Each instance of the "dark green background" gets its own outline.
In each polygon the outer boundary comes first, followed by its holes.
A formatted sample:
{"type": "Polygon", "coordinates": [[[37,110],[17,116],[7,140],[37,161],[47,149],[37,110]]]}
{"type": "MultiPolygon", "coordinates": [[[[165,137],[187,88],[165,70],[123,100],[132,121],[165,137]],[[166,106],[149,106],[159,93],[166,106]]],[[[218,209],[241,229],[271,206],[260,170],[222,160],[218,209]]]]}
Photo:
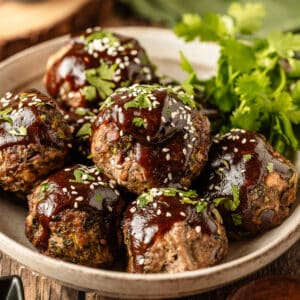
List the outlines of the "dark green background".
{"type": "MultiPolygon", "coordinates": [[[[186,12],[202,14],[206,12],[210,12],[225,13],[230,3],[235,1],[225,0],[118,0],[122,3],[129,7],[136,15],[153,22],[159,22],[171,28],[180,18],[181,14],[186,12]]],[[[266,9],[266,16],[264,25],[261,31],[262,34],[272,31],[281,31],[296,30],[300,29],[300,0],[277,0],[247,1],[241,0],[236,2],[244,3],[249,2],[259,2],[264,4],[266,9]]]]}

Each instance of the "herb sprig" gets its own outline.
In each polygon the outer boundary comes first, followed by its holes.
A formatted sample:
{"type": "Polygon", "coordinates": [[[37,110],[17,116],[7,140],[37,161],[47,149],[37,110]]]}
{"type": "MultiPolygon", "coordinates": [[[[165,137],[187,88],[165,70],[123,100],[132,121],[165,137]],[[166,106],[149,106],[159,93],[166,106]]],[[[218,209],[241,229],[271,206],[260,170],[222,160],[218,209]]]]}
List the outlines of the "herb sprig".
{"type": "Polygon", "coordinates": [[[217,75],[207,80],[200,80],[185,56],[181,53],[182,69],[189,74],[182,86],[187,93],[196,94],[199,90],[204,94],[204,98],[212,105],[218,108],[222,122],[220,130],[223,134],[232,128],[237,127],[259,132],[264,134],[277,151],[284,153],[288,150],[294,150],[299,149],[300,143],[295,133],[300,130],[300,63],[295,52],[300,50],[300,34],[272,32],[265,38],[258,38],[255,34],[261,26],[265,11],[263,5],[258,3],[248,3],[244,5],[237,3],[231,3],[226,16],[210,13],[202,17],[192,14],[185,14],[174,29],[177,35],[188,41],[199,39],[203,41],[212,41],[218,43],[220,47],[220,55],[218,62],[217,75]]]}

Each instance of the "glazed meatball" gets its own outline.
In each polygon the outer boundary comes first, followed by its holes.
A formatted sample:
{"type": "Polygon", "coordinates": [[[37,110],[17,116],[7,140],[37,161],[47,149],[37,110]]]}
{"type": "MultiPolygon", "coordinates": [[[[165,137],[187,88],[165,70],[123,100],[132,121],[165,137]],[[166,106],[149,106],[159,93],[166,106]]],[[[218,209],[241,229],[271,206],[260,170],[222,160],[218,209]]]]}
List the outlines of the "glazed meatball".
{"type": "Polygon", "coordinates": [[[127,271],[137,273],[173,273],[187,271],[211,266],[219,262],[224,258],[228,251],[228,243],[225,231],[222,224],[222,219],[216,208],[211,207],[199,197],[195,191],[185,191],[172,188],[153,188],[150,190],[140,195],[126,210],[124,219],[123,228],[124,239],[126,246],[128,258],[128,262],[127,271]]]}
{"type": "Polygon", "coordinates": [[[72,145],[72,134],[70,128],[64,120],[62,114],[57,110],[54,102],[48,97],[36,90],[30,90],[14,95],[8,92],[6,96],[0,99],[0,182],[2,187],[6,190],[28,193],[30,191],[37,180],[45,178],[49,173],[60,168],[64,165],[67,156],[72,145]]]}
{"type": "Polygon", "coordinates": [[[121,88],[108,98],[92,126],[91,150],[94,163],[102,168],[106,175],[115,180],[130,191],[137,194],[151,187],[172,186],[178,186],[189,187],[193,178],[199,174],[207,159],[207,154],[210,144],[209,123],[207,118],[194,108],[192,99],[183,92],[176,93],[171,89],[157,86],[143,85],[135,85],[128,88],[121,88]]]}
{"type": "Polygon", "coordinates": [[[145,51],[136,39],[120,35],[103,30],[99,28],[87,29],[83,34],[73,37],[67,42],[65,46],[48,59],[47,69],[44,80],[47,89],[50,95],[58,99],[59,103],[64,107],[98,107],[100,102],[104,100],[117,88],[123,86],[128,86],[135,83],[151,83],[156,80],[152,66],[145,51]]]}
{"type": "Polygon", "coordinates": [[[35,188],[31,195],[28,196],[29,206],[29,214],[26,220],[26,236],[39,251],[46,255],[74,263],[95,267],[99,267],[106,266],[112,263],[117,254],[121,238],[121,234],[119,226],[123,207],[123,201],[113,181],[109,181],[106,177],[101,174],[97,167],[93,166],[89,167],[82,165],[75,165],[69,168],[66,168],[54,174],[35,188]]]}
{"type": "Polygon", "coordinates": [[[199,179],[197,185],[202,195],[217,205],[224,220],[224,223],[228,233],[235,237],[243,235],[253,235],[264,231],[282,223],[285,218],[289,215],[289,209],[295,200],[298,180],[298,175],[296,170],[292,163],[275,151],[262,135],[238,129],[232,129],[230,132],[222,136],[217,136],[213,141],[209,154],[209,160],[205,171],[199,179]]]}

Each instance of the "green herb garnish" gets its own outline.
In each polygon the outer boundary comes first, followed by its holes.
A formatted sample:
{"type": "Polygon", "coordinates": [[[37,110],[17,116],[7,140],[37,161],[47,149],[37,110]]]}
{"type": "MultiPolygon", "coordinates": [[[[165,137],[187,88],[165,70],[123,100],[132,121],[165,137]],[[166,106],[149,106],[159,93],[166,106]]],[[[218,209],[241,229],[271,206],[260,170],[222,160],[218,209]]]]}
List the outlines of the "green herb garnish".
{"type": "Polygon", "coordinates": [[[149,193],[143,192],[145,193],[143,193],[137,198],[137,202],[138,206],[142,208],[146,207],[149,203],[153,202],[153,197],[150,191],[149,193]]]}
{"type": "Polygon", "coordinates": [[[17,136],[26,136],[27,134],[27,128],[23,126],[19,126],[21,127],[15,128],[11,129],[13,130],[7,131],[11,134],[17,136]]]}
{"type": "Polygon", "coordinates": [[[231,188],[233,199],[232,199],[225,197],[221,197],[213,199],[213,203],[217,206],[219,206],[221,203],[227,210],[234,211],[238,208],[240,203],[239,196],[239,190],[238,186],[234,185],[231,188]]]}
{"type": "Polygon", "coordinates": [[[218,129],[223,133],[228,131],[232,128],[241,128],[262,133],[278,152],[283,153],[288,149],[296,150],[300,148],[300,143],[295,133],[300,131],[300,62],[295,53],[300,50],[300,34],[274,32],[263,38],[259,38],[254,34],[261,26],[265,11],[263,5],[258,3],[248,3],[244,5],[239,3],[231,3],[227,15],[208,13],[203,18],[198,15],[190,14],[185,14],[174,30],[178,36],[182,37],[187,41],[198,39],[205,41],[212,41],[218,43],[220,47],[220,56],[218,60],[217,74],[208,80],[200,80],[185,56],[181,52],[182,69],[189,74],[182,86],[187,93],[194,94],[201,91],[206,102],[218,108],[222,122],[218,129]]]}
{"type": "Polygon", "coordinates": [[[10,118],[9,115],[12,111],[12,108],[7,108],[4,110],[0,111],[0,120],[2,120],[9,123],[12,127],[13,123],[11,116],[10,118]]]}
{"type": "Polygon", "coordinates": [[[273,163],[268,163],[267,165],[267,169],[269,173],[273,172],[273,167],[274,167],[273,163]]]}
{"type": "Polygon", "coordinates": [[[138,94],[134,99],[125,103],[124,106],[125,109],[132,108],[138,108],[145,109],[150,108],[152,107],[152,103],[147,94],[138,94]]]}
{"type": "Polygon", "coordinates": [[[103,99],[111,95],[115,87],[115,83],[113,81],[115,71],[118,65],[116,64],[110,66],[102,60],[100,60],[100,66],[97,68],[87,69],[85,72],[85,76],[87,81],[90,85],[82,89],[83,95],[87,97],[86,100],[91,101],[97,98],[98,95],[103,99]]]}
{"type": "Polygon", "coordinates": [[[84,123],[81,127],[76,134],[76,137],[79,137],[84,139],[88,138],[91,134],[91,124],[89,123],[84,123]]]}
{"type": "Polygon", "coordinates": [[[75,180],[73,179],[68,180],[71,182],[80,183],[84,183],[86,181],[91,181],[95,180],[95,177],[92,176],[84,171],[80,169],[77,169],[73,172],[75,180]]]}
{"type": "Polygon", "coordinates": [[[243,159],[244,163],[245,163],[251,159],[252,157],[252,155],[250,154],[245,154],[244,156],[243,154],[243,159]]]}
{"type": "Polygon", "coordinates": [[[137,127],[142,127],[146,128],[147,126],[147,124],[143,118],[138,117],[134,117],[132,120],[132,123],[137,127]]]}
{"type": "Polygon", "coordinates": [[[96,203],[97,201],[100,205],[101,204],[103,199],[101,194],[99,193],[97,193],[95,197],[96,203]]]}
{"type": "Polygon", "coordinates": [[[206,207],[207,207],[208,203],[203,201],[199,201],[196,205],[196,209],[197,213],[202,213],[206,207]]]}
{"type": "Polygon", "coordinates": [[[240,214],[236,213],[232,214],[231,213],[232,220],[235,226],[238,226],[242,224],[242,216],[240,214]]]}
{"type": "Polygon", "coordinates": [[[85,40],[88,44],[94,41],[95,40],[103,40],[104,38],[108,39],[108,43],[107,44],[112,47],[112,46],[116,46],[120,44],[120,40],[110,32],[104,31],[97,31],[90,34],[86,37],[84,38],[85,40]]]}

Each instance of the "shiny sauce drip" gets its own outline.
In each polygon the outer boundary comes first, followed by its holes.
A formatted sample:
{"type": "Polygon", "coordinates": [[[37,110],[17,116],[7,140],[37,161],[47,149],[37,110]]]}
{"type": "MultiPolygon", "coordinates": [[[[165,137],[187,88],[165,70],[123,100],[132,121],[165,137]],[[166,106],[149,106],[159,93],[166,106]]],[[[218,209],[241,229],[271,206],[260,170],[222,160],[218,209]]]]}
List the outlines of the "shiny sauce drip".
{"type": "Polygon", "coordinates": [[[88,167],[81,165],[76,165],[70,168],[66,168],[49,177],[44,183],[47,187],[43,192],[43,184],[41,184],[40,189],[41,189],[38,196],[42,199],[38,201],[36,209],[38,220],[45,230],[46,235],[42,238],[47,241],[49,237],[48,232],[50,222],[55,219],[59,213],[66,209],[78,208],[80,209],[97,211],[104,216],[103,217],[104,227],[106,221],[112,214],[116,213],[117,208],[120,204],[120,200],[119,193],[116,189],[114,183],[106,180],[96,167],[88,167]],[[74,173],[76,169],[82,171],[89,176],[87,180],[83,174],[83,182],[74,182],[75,178],[74,173]]]}
{"type": "Polygon", "coordinates": [[[146,207],[142,208],[135,201],[126,209],[125,218],[126,233],[129,235],[127,240],[133,256],[134,271],[137,272],[142,273],[144,264],[144,256],[157,239],[163,239],[165,234],[178,222],[184,222],[195,229],[199,225],[201,228],[201,234],[213,235],[217,233],[217,225],[206,209],[202,213],[197,213],[195,207],[192,205],[185,204],[180,201],[180,197],[170,197],[162,195],[155,197],[153,202],[149,203],[146,207]]]}
{"type": "Polygon", "coordinates": [[[102,124],[114,122],[123,134],[129,134],[135,139],[136,145],[135,158],[144,169],[147,179],[159,185],[179,182],[188,166],[193,150],[201,141],[195,138],[195,128],[192,120],[197,119],[196,115],[198,112],[183,104],[181,100],[174,94],[163,88],[159,88],[153,91],[148,97],[151,102],[151,108],[129,107],[125,107],[133,101],[140,91],[134,89],[130,92],[126,91],[122,92],[118,92],[112,95],[113,104],[109,107],[101,111],[92,128],[94,132],[102,124]],[[144,125],[138,126],[133,121],[137,118],[143,120],[144,125]]]}
{"type": "Polygon", "coordinates": [[[232,199],[232,187],[236,186],[239,191],[240,206],[238,210],[242,210],[247,207],[247,192],[258,184],[263,183],[267,175],[271,172],[277,172],[283,180],[288,180],[291,173],[288,165],[282,160],[278,159],[277,155],[271,147],[266,141],[264,137],[258,134],[238,129],[234,129],[229,133],[221,137],[214,140],[209,153],[208,169],[204,176],[202,184],[205,188],[209,187],[208,195],[210,199],[224,197],[232,199]],[[210,182],[204,182],[208,180],[210,182]]]}
{"type": "MultiPolygon", "coordinates": [[[[153,69],[148,58],[145,53],[145,51],[140,45],[136,39],[116,34],[112,35],[119,40],[119,46],[114,46],[107,48],[100,49],[96,47],[91,50],[88,49],[88,45],[85,39],[91,34],[98,31],[94,30],[73,37],[68,41],[65,47],[60,50],[55,57],[53,56],[54,61],[48,69],[45,75],[45,82],[48,92],[53,96],[59,96],[61,88],[63,84],[68,83],[72,92],[80,91],[81,88],[90,84],[86,81],[85,74],[86,69],[96,68],[100,66],[100,59],[110,66],[116,64],[115,76],[113,81],[116,88],[120,87],[122,83],[130,81],[130,84],[156,82],[157,80],[154,74],[153,69]]],[[[92,103],[85,103],[87,105],[92,103]]]]}
{"type": "Polygon", "coordinates": [[[8,109],[11,111],[6,114],[6,118],[0,117],[0,149],[2,149],[16,145],[21,145],[34,144],[58,148],[61,149],[67,149],[71,138],[71,133],[66,124],[62,124],[63,118],[61,114],[56,110],[55,105],[52,100],[43,94],[35,90],[29,90],[13,96],[11,93],[7,93],[6,97],[0,99],[0,108],[2,112],[8,109]]]}

